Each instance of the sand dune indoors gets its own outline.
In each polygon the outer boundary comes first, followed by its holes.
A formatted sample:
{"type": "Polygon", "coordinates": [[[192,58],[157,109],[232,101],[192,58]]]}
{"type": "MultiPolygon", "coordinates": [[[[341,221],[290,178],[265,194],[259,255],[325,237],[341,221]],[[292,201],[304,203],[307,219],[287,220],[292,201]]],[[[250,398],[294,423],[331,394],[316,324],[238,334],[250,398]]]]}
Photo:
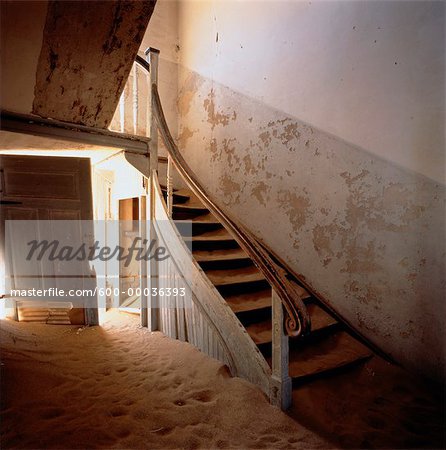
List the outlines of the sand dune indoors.
{"type": "Polygon", "coordinates": [[[7,321],[1,321],[1,373],[2,383],[1,436],[2,448],[64,449],[79,448],[167,448],[327,448],[327,443],[269,404],[259,389],[238,378],[231,378],[223,366],[188,344],[173,340],[158,332],[152,333],[138,327],[138,318],[108,311],[105,325],[100,327],[82,328],[71,326],[55,326],[7,321]]]}

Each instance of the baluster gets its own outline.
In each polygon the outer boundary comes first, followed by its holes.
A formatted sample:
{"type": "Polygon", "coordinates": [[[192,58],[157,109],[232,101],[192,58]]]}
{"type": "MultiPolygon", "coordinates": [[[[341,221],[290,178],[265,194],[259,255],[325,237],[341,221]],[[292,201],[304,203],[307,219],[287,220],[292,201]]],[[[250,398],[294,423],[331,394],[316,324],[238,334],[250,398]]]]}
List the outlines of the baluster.
{"type": "Polygon", "coordinates": [[[172,160],[170,155],[168,155],[167,172],[167,204],[168,214],[170,218],[172,218],[173,210],[173,165],[172,160]]]}
{"type": "Polygon", "coordinates": [[[152,85],[158,85],[158,70],[159,54],[159,50],[152,48],[148,48],[145,53],[148,61],[150,65],[150,95],[151,103],[150,126],[151,152],[151,157],[153,161],[152,170],[158,170],[158,134],[156,121],[153,113],[154,107],[154,99],[152,93],[152,85]]]}
{"type": "Polygon", "coordinates": [[[120,132],[123,133],[125,132],[125,87],[121,95],[119,103],[119,109],[120,115],[119,113],[120,121],[120,132]]]}
{"type": "Polygon", "coordinates": [[[279,407],[283,410],[287,409],[291,406],[292,398],[292,381],[289,375],[289,348],[288,337],[284,331],[284,314],[282,302],[273,288],[272,293],[272,375],[270,393],[270,402],[274,405],[279,407]]]}
{"type": "Polygon", "coordinates": [[[134,63],[133,66],[133,134],[137,135],[138,123],[138,71],[137,67],[138,67],[136,63],[134,63]]]}

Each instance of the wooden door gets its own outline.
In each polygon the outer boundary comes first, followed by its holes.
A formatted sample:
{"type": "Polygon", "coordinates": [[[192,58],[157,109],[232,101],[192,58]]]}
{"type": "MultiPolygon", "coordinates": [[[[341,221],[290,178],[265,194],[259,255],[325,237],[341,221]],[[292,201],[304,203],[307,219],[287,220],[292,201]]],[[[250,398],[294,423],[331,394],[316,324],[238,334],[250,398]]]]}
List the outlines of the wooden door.
{"type": "MultiPolygon", "coordinates": [[[[5,261],[10,268],[10,286],[16,289],[43,288],[63,286],[71,281],[60,275],[64,269],[59,262],[48,268],[48,260],[34,263],[47,266],[35,267],[35,273],[44,275],[32,278],[19,276],[15,273],[15,254],[25,249],[16,248],[26,244],[20,240],[21,226],[27,226],[25,222],[14,222],[14,226],[5,221],[34,221],[36,240],[45,231],[47,236],[48,228],[57,230],[57,221],[63,220],[74,247],[86,239],[86,232],[91,234],[89,240],[93,238],[92,225],[93,213],[91,187],[90,160],[85,158],[44,157],[0,155],[0,225],[2,254],[9,260],[5,261]],[[15,248],[9,248],[12,241],[15,248]]],[[[85,307],[80,307],[81,301],[74,299],[75,307],[69,308],[69,302],[47,304],[45,299],[15,297],[18,318],[53,323],[82,323],[97,324],[97,303],[89,301],[85,307]]],[[[80,261],[83,278],[90,288],[95,284],[95,280],[88,266],[88,261],[80,261]]]]}

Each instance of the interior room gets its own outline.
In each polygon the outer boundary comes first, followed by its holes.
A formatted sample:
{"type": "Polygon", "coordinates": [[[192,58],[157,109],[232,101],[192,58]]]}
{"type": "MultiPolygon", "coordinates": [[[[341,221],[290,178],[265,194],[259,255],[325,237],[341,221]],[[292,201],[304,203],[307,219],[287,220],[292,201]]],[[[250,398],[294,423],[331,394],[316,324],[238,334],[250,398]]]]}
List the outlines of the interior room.
{"type": "Polygon", "coordinates": [[[445,5],[444,1],[164,0],[0,0],[0,447],[7,449],[190,449],[194,448],[299,449],[445,449],[445,117],[445,5]]]}

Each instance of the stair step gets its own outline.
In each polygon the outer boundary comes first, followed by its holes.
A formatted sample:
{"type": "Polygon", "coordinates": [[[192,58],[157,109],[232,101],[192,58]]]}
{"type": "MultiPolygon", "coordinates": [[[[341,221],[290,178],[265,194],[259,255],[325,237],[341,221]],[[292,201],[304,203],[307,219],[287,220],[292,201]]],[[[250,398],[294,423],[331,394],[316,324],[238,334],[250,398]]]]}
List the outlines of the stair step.
{"type": "Polygon", "coordinates": [[[294,287],[297,291],[303,300],[306,300],[312,298],[312,296],[305,288],[301,286],[296,283],[293,283],[294,287]]]}
{"type": "Polygon", "coordinates": [[[214,230],[203,233],[199,235],[189,236],[182,236],[186,243],[192,242],[192,246],[193,250],[214,250],[218,249],[239,248],[238,244],[232,236],[223,228],[214,230]]]}
{"type": "Polygon", "coordinates": [[[290,348],[289,365],[289,372],[291,377],[298,383],[311,380],[316,377],[363,361],[373,355],[372,351],[344,331],[339,331],[320,342],[314,343],[308,346],[295,346],[290,348]]]}
{"type": "Polygon", "coordinates": [[[311,319],[311,328],[312,332],[318,331],[332,327],[338,325],[338,321],[333,317],[316,304],[310,304],[306,306],[311,319]]]}
{"type": "Polygon", "coordinates": [[[200,235],[206,232],[218,230],[223,228],[222,224],[211,216],[210,214],[198,217],[186,220],[175,220],[175,223],[180,233],[184,236],[193,236],[200,235]]]}
{"type": "Polygon", "coordinates": [[[236,284],[245,283],[255,282],[265,280],[263,274],[255,267],[250,267],[246,268],[237,269],[219,270],[212,270],[206,271],[206,274],[210,280],[216,287],[236,284]]]}
{"type": "Polygon", "coordinates": [[[208,251],[200,250],[194,251],[194,257],[198,262],[221,261],[230,261],[242,259],[250,259],[246,253],[242,249],[238,248],[239,249],[218,250],[214,250],[208,251]]]}
{"type": "Polygon", "coordinates": [[[202,215],[209,214],[209,210],[201,205],[194,204],[190,204],[190,202],[187,202],[183,204],[173,204],[173,211],[172,216],[174,220],[190,220],[202,215]]]}
{"type": "Polygon", "coordinates": [[[70,319],[67,317],[62,319],[60,318],[55,318],[49,317],[46,323],[48,324],[55,325],[70,325],[71,323],[70,319]]]}
{"type": "Polygon", "coordinates": [[[272,339],[272,323],[270,318],[266,320],[261,322],[251,324],[245,327],[248,333],[255,344],[259,346],[267,343],[271,343],[272,339]]]}
{"type": "MultiPolygon", "coordinates": [[[[311,318],[312,328],[312,333],[320,332],[322,330],[327,330],[338,325],[337,320],[332,317],[316,304],[310,304],[307,308],[311,318]]],[[[245,327],[256,344],[260,345],[272,342],[272,336],[271,319],[260,322],[251,324],[245,327]]],[[[266,297],[263,302],[266,303],[266,297]]],[[[270,292],[270,300],[271,298],[271,290],[270,292]]]]}
{"type": "MultiPolygon", "coordinates": [[[[187,191],[183,190],[174,191],[173,194],[173,200],[176,204],[180,203],[184,203],[190,200],[190,195],[187,191]]],[[[161,186],[162,191],[165,198],[167,197],[167,189],[165,186],[161,186]]]]}
{"type": "Polygon", "coordinates": [[[261,289],[265,289],[269,286],[268,283],[261,272],[254,266],[249,266],[236,269],[214,270],[209,270],[205,272],[209,279],[214,284],[221,294],[224,297],[245,292],[257,291],[261,289]]]}
{"type": "Polygon", "coordinates": [[[234,313],[240,313],[262,309],[266,308],[271,307],[271,300],[272,292],[270,288],[254,292],[248,292],[243,294],[237,295],[232,295],[225,298],[225,299],[231,308],[234,313]]]}
{"type": "Polygon", "coordinates": [[[205,207],[201,205],[197,204],[191,204],[187,203],[183,204],[175,204],[177,203],[173,204],[173,210],[176,211],[182,211],[191,213],[208,214],[209,210],[205,207]]]}
{"type": "Polygon", "coordinates": [[[230,249],[204,250],[194,250],[193,255],[196,260],[204,270],[217,270],[232,269],[254,265],[252,261],[246,253],[241,248],[228,248],[230,249]]]}
{"type": "Polygon", "coordinates": [[[255,267],[250,267],[248,268],[237,269],[221,270],[210,270],[205,273],[215,286],[231,285],[234,284],[250,282],[260,281],[265,279],[262,273],[255,267]]]}

